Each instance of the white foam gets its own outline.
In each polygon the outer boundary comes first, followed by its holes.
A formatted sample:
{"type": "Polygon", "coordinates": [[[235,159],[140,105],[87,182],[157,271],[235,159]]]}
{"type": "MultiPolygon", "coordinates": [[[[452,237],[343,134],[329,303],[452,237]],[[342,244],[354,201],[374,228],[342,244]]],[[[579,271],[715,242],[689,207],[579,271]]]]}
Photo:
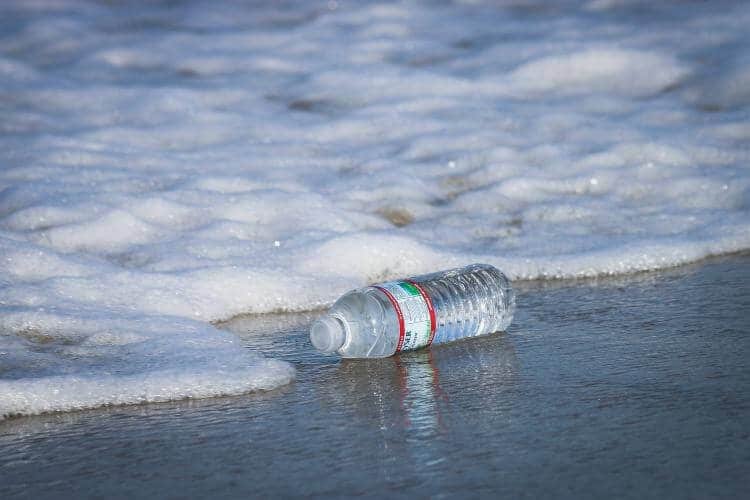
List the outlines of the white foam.
{"type": "Polygon", "coordinates": [[[326,306],[347,289],[375,281],[481,261],[497,264],[515,279],[590,276],[663,268],[750,247],[750,169],[748,5],[655,5],[645,12],[638,2],[563,3],[549,6],[468,2],[445,6],[293,3],[249,8],[196,1],[171,10],[151,4],[132,11],[118,5],[88,6],[62,0],[53,3],[2,2],[0,41],[0,375],[0,416],[116,404],[227,394],[276,387],[295,376],[289,364],[260,357],[208,323],[238,314],[308,310],[326,306]]]}
{"type": "Polygon", "coordinates": [[[0,381],[0,417],[54,411],[81,409],[105,405],[164,401],[175,399],[239,394],[253,390],[272,389],[294,379],[294,369],[286,362],[266,359],[241,348],[236,337],[202,323],[162,315],[151,317],[140,312],[129,315],[127,311],[102,308],[80,310],[63,303],[53,308],[29,306],[6,312],[0,320],[0,327],[5,333],[2,349],[3,371],[0,381]]]}
{"type": "Polygon", "coordinates": [[[545,57],[526,63],[511,73],[510,78],[513,86],[531,94],[550,93],[576,94],[598,92],[614,95],[645,96],[656,93],[678,82],[685,77],[686,71],[674,58],[653,52],[640,50],[625,50],[609,48],[601,49],[588,48],[581,51],[545,57]]]}

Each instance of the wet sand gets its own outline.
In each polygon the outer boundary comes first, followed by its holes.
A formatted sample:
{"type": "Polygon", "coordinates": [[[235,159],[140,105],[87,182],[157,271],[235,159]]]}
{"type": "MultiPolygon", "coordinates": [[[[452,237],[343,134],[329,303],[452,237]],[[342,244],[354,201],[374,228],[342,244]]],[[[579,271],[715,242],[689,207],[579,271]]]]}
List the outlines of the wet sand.
{"type": "Polygon", "coordinates": [[[298,380],[280,390],[243,396],[113,408],[11,419],[0,424],[0,498],[120,497],[151,496],[174,498],[300,496],[432,497],[455,496],[653,497],[670,498],[741,497],[750,487],[750,255],[745,253],[672,270],[610,279],[519,284],[518,313],[509,332],[373,361],[342,361],[313,353],[307,339],[307,328],[315,314],[272,315],[237,318],[223,325],[241,337],[248,348],[295,363],[298,380]]]}

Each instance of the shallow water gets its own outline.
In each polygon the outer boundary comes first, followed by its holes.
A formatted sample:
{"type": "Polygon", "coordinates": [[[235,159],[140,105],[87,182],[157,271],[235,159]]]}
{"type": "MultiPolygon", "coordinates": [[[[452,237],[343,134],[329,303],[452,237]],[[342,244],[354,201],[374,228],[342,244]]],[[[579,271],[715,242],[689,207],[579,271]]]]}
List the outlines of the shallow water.
{"type": "Polygon", "coordinates": [[[11,419],[0,423],[0,497],[9,498],[95,497],[191,497],[295,495],[432,497],[489,494],[495,496],[737,498],[750,488],[750,315],[750,256],[745,254],[664,272],[588,281],[527,283],[520,288],[518,313],[510,332],[449,344],[381,360],[343,361],[312,352],[305,332],[314,314],[247,316],[225,324],[248,346],[296,365],[297,381],[274,391],[234,397],[125,407],[11,419]]]}

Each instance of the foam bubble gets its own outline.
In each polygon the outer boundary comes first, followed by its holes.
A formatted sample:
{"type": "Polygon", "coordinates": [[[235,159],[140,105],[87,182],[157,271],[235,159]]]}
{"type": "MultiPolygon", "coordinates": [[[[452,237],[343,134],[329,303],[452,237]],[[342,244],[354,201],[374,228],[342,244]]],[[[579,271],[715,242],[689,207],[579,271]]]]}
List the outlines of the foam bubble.
{"type": "Polygon", "coordinates": [[[625,50],[613,48],[598,48],[545,57],[525,63],[510,75],[510,81],[514,89],[530,94],[547,93],[580,94],[592,92],[632,96],[646,96],[656,93],[676,84],[686,76],[686,69],[673,57],[650,51],[625,50]]]}

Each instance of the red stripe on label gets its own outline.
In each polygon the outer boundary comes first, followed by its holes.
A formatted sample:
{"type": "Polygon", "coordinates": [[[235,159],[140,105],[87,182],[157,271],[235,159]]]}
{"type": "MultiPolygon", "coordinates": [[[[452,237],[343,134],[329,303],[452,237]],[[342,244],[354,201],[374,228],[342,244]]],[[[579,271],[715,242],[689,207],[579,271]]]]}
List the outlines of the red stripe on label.
{"type": "Polygon", "coordinates": [[[397,345],[396,352],[401,351],[404,342],[405,334],[405,327],[403,314],[399,304],[395,297],[386,289],[382,287],[375,285],[373,287],[378,289],[385,293],[389,300],[392,304],[397,314],[399,325],[399,340],[397,345]]]}
{"type": "Polygon", "coordinates": [[[415,282],[410,280],[405,280],[409,283],[416,287],[419,291],[425,301],[427,305],[430,318],[430,334],[429,341],[427,345],[430,345],[433,341],[436,329],[436,319],[435,312],[431,298],[419,284],[415,282]]]}

